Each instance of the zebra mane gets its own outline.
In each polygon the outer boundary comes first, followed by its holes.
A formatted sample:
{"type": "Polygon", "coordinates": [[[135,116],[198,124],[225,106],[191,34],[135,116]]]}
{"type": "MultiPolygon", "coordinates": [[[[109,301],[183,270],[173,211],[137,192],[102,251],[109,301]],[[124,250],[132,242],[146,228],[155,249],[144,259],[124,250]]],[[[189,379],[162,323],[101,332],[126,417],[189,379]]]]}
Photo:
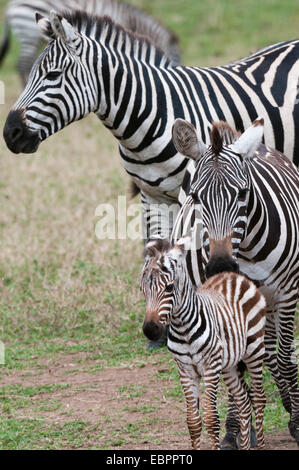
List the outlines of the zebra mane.
{"type": "Polygon", "coordinates": [[[135,51],[141,51],[143,46],[145,46],[147,62],[151,64],[151,52],[154,51],[153,60],[155,64],[159,63],[163,60],[164,65],[167,66],[171,64],[170,60],[160,48],[147,36],[137,33],[125,28],[116,22],[108,15],[99,16],[95,14],[88,13],[82,10],[71,10],[73,11],[68,10],[59,13],[79,32],[83,34],[109,46],[109,42],[113,35],[113,41],[116,45],[119,39],[126,39],[126,44],[131,43],[131,48],[132,54],[136,54],[141,53],[135,51]]]}
{"type": "Polygon", "coordinates": [[[217,123],[213,122],[210,139],[211,139],[211,145],[214,152],[218,155],[222,149],[223,145],[228,145],[232,144],[240,137],[241,133],[233,129],[226,121],[221,121],[217,123]]]}

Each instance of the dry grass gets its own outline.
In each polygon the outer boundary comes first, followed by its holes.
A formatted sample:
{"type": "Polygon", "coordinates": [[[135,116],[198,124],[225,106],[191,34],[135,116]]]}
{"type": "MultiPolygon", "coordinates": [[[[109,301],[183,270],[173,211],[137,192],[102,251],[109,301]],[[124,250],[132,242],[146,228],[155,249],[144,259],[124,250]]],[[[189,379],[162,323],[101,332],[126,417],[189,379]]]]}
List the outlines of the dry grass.
{"type": "MultiPolygon", "coordinates": [[[[71,126],[42,144],[37,154],[15,156],[10,153],[1,138],[0,200],[2,209],[0,216],[1,251],[1,304],[9,305],[15,301],[16,293],[22,294],[25,281],[27,292],[32,293],[22,298],[23,310],[29,314],[32,307],[40,304],[39,313],[41,317],[50,313],[42,308],[45,291],[47,303],[52,305],[57,316],[60,311],[69,310],[69,314],[80,307],[87,309],[96,307],[100,317],[112,313],[105,302],[107,290],[124,291],[128,279],[121,280],[121,272],[137,272],[141,266],[142,242],[122,241],[98,240],[95,235],[95,210],[100,203],[107,202],[117,206],[117,196],[128,194],[128,178],[120,164],[116,142],[93,115],[86,119],[71,126]],[[99,267],[100,283],[88,282],[86,269],[99,267]],[[13,288],[4,288],[6,283],[12,282],[13,288]]],[[[1,106],[1,128],[13,101],[17,96],[15,81],[6,89],[7,103],[1,106]]],[[[138,275],[132,285],[132,292],[126,292],[129,305],[131,295],[136,300],[138,285],[138,275]]]]}

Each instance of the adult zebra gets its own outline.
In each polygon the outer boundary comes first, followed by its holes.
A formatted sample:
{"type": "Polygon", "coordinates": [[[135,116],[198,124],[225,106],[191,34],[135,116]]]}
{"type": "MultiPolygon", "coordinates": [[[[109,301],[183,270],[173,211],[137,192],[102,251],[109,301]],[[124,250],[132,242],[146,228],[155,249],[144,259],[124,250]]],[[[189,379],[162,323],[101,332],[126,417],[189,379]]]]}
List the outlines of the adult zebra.
{"type": "MultiPolygon", "coordinates": [[[[183,194],[187,195],[177,219],[173,234],[174,241],[180,238],[185,231],[200,235],[200,245],[195,235],[193,249],[189,251],[187,261],[188,271],[195,285],[200,285],[208,277],[224,271],[239,271],[257,284],[267,301],[267,316],[265,338],[266,353],[265,360],[279,389],[284,407],[290,414],[289,430],[299,445],[299,392],[297,380],[297,360],[294,354],[294,318],[299,291],[299,171],[283,154],[265,145],[260,145],[263,133],[263,119],[257,120],[241,136],[225,123],[213,124],[210,146],[206,147],[198,136],[192,124],[180,119],[174,123],[173,137],[177,150],[196,162],[196,169],[190,181],[186,175],[183,194]],[[278,354],[275,348],[278,336],[278,354]]],[[[225,445],[236,446],[238,423],[233,402],[230,398],[225,445]]]]}
{"type": "Polygon", "coordinates": [[[62,18],[52,11],[50,20],[38,15],[38,27],[50,42],[34,65],[27,85],[8,117],[4,129],[4,138],[10,150],[15,153],[26,153],[35,152],[42,141],[72,122],[94,112],[118,140],[120,153],[124,167],[141,190],[143,208],[147,225],[144,237],[153,236],[169,237],[173,226],[169,221],[169,206],[174,212],[179,210],[178,196],[188,160],[176,151],[172,141],[171,131],[174,120],[179,117],[189,120],[199,129],[203,140],[208,143],[212,122],[223,119],[242,131],[258,115],[265,115],[265,142],[285,152],[290,159],[299,159],[299,104],[296,99],[299,70],[299,41],[291,41],[271,46],[254,55],[228,66],[209,69],[183,66],[173,67],[168,58],[146,38],[142,38],[124,30],[107,18],[101,18],[77,11],[62,18]]]}
{"type": "Polygon", "coordinates": [[[0,64],[7,52],[9,45],[9,34],[10,29],[18,39],[20,44],[20,53],[18,63],[19,72],[24,86],[26,84],[30,71],[38,53],[38,50],[43,40],[43,36],[36,27],[35,20],[35,13],[37,12],[42,15],[48,15],[53,8],[59,11],[71,11],[79,9],[102,16],[106,15],[111,17],[115,22],[120,24],[125,28],[137,33],[150,37],[155,44],[160,47],[173,63],[174,65],[178,65],[181,61],[178,40],[175,34],[155,19],[138,8],[130,4],[116,0],[61,0],[58,2],[55,0],[30,0],[30,2],[23,0],[11,0],[7,7],[5,17],[5,26],[3,39],[0,48],[0,64]]]}

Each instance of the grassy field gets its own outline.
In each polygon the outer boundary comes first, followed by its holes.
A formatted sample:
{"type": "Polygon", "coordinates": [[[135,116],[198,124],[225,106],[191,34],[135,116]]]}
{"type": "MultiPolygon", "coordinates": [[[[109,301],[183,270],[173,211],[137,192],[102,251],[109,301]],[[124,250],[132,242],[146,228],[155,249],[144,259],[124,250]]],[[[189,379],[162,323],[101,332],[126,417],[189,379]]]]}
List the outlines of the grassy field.
{"type": "MultiPolygon", "coordinates": [[[[75,448],[124,449],[190,448],[185,419],[185,407],[174,364],[165,348],[156,352],[148,353],[141,329],[144,312],[144,301],[139,289],[139,277],[142,264],[142,243],[129,240],[98,240],[95,235],[96,207],[101,203],[117,204],[117,196],[128,194],[129,180],[120,164],[116,142],[93,115],[75,124],[44,142],[37,154],[30,156],[14,156],[7,150],[1,137],[0,146],[0,339],[5,343],[5,364],[0,367],[0,390],[1,406],[0,446],[4,449],[71,449],[75,448]]],[[[299,2],[274,0],[240,2],[236,0],[186,0],[134,0],[135,4],[141,6],[176,31],[180,39],[184,64],[217,65],[235,60],[271,43],[294,38],[298,35],[299,2]]],[[[5,84],[5,104],[0,105],[0,122],[2,130],[7,113],[22,89],[14,67],[19,46],[15,41],[0,73],[0,78],[5,84]]],[[[266,432],[272,433],[285,428],[288,420],[269,374],[265,372],[265,384],[268,402],[265,419],[266,432]]],[[[1,0],[0,15],[2,31],[5,1],[1,0]]],[[[221,418],[225,417],[225,402],[220,399],[221,418]]]]}

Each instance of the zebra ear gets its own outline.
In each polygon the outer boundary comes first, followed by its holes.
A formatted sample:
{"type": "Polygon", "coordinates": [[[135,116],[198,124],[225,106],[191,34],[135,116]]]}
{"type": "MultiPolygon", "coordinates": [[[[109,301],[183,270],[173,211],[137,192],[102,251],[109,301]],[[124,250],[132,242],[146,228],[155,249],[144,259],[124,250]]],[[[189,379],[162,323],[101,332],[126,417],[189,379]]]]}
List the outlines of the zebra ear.
{"type": "Polygon", "coordinates": [[[49,19],[42,16],[40,13],[36,12],[35,17],[36,23],[40,32],[45,39],[49,41],[55,38],[55,34],[52,28],[52,26],[49,19]]]}
{"type": "Polygon", "coordinates": [[[153,258],[164,251],[168,250],[170,246],[169,240],[165,239],[158,239],[160,238],[154,239],[155,238],[148,240],[145,246],[144,255],[145,258],[153,258]]]}
{"type": "Polygon", "coordinates": [[[263,134],[264,130],[264,118],[258,118],[253,122],[252,126],[247,129],[239,138],[235,143],[231,145],[231,149],[235,152],[239,154],[244,158],[252,158],[255,152],[262,141],[263,134]]]}
{"type": "Polygon", "coordinates": [[[51,10],[49,19],[36,12],[35,16],[38,27],[41,33],[48,41],[54,39],[60,38],[70,45],[78,38],[78,34],[67,20],[59,15],[53,10],[51,10]]]}
{"type": "Polygon", "coordinates": [[[56,11],[52,10],[51,9],[50,16],[50,22],[56,38],[60,38],[68,44],[70,45],[75,41],[78,36],[78,34],[74,29],[72,25],[64,18],[59,15],[56,11]]]}
{"type": "Polygon", "coordinates": [[[196,130],[194,126],[190,123],[184,120],[180,119],[176,119],[173,125],[172,132],[172,137],[174,145],[177,151],[183,155],[196,161],[205,153],[206,147],[204,143],[198,138],[196,130]]]}
{"type": "Polygon", "coordinates": [[[177,260],[177,261],[186,255],[186,251],[191,250],[191,248],[192,240],[190,236],[185,236],[187,237],[181,237],[176,243],[172,249],[170,250],[169,255],[171,258],[177,260]]]}

